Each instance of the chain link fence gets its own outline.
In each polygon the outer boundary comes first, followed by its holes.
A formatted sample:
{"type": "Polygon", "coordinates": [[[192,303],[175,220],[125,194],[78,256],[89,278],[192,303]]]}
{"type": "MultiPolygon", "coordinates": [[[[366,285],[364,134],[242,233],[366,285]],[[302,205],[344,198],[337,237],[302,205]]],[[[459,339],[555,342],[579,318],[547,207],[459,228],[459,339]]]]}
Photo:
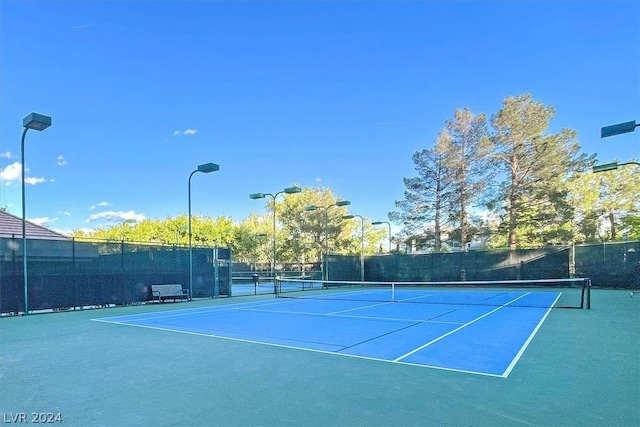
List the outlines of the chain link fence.
{"type": "MultiPolygon", "coordinates": [[[[184,289],[189,289],[189,247],[129,242],[65,240],[44,240],[28,239],[27,244],[27,291],[29,311],[46,310],[57,310],[86,307],[134,304],[151,300],[151,284],[181,284],[184,289]]],[[[227,296],[231,294],[231,250],[227,248],[215,248],[193,247],[192,251],[193,267],[193,298],[227,296]]],[[[24,281],[21,239],[0,238],[0,312],[4,314],[16,314],[24,311],[24,281]]]]}
{"type": "MultiPolygon", "coordinates": [[[[550,279],[578,277],[592,278],[592,286],[612,288],[635,289],[640,288],[640,241],[629,241],[589,245],[557,246],[534,249],[520,249],[513,251],[507,249],[489,250],[476,250],[463,252],[416,254],[401,254],[366,256],[364,260],[364,278],[368,281],[415,281],[430,282],[434,281],[519,280],[550,279]]],[[[328,260],[329,280],[361,280],[360,255],[329,255],[328,260]]]]}

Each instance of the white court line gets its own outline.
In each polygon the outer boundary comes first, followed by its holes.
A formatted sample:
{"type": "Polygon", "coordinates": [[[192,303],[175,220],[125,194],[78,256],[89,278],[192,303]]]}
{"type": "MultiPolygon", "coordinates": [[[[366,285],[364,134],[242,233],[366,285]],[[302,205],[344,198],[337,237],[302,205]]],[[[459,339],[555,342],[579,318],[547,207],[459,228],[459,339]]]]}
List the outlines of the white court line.
{"type": "MultiPolygon", "coordinates": [[[[291,345],[279,344],[240,338],[230,337],[212,334],[178,330],[171,328],[134,324],[129,321],[120,321],[108,320],[138,315],[125,315],[91,319],[98,322],[115,324],[181,333],[191,335],[215,338],[248,343],[265,345],[276,347],[308,351],[318,353],[328,354],[389,363],[395,363],[410,366],[486,376],[500,378],[506,378],[514,367],[519,357],[523,354],[525,349],[551,310],[552,306],[548,310],[525,345],[518,354],[516,358],[502,375],[460,369],[406,362],[400,360],[416,352],[489,315],[530,294],[529,292],[483,315],[428,343],[394,360],[343,353],[333,351],[313,349],[291,345]]],[[[205,313],[211,313],[234,310],[256,310],[252,307],[267,306],[281,304],[283,300],[254,302],[243,303],[226,306],[204,307],[162,312],[148,313],[154,315],[166,313],[166,316],[138,317],[130,321],[141,320],[205,313]]],[[[442,323],[461,324],[458,323],[423,320],[424,323],[442,323]]],[[[342,317],[367,318],[363,316],[337,316],[342,317]]],[[[397,319],[401,321],[410,321],[410,319],[397,319]]],[[[394,320],[396,319],[383,318],[380,320],[394,320]]],[[[268,313],[275,311],[263,310],[268,313]]],[[[293,314],[301,314],[299,311],[293,314]]]]}
{"type": "Polygon", "coordinates": [[[138,327],[148,329],[152,329],[186,334],[226,340],[246,343],[263,345],[282,348],[306,351],[331,355],[335,355],[379,362],[394,363],[422,368],[427,368],[455,372],[473,374],[492,377],[500,377],[500,375],[473,371],[412,363],[378,358],[372,357],[341,353],[335,351],[321,350],[282,344],[271,343],[240,338],[229,337],[225,336],[178,330],[174,329],[143,325],[134,324],[98,319],[90,319],[95,321],[107,323],[138,327]]]}
{"type": "Polygon", "coordinates": [[[269,301],[267,302],[252,302],[232,304],[219,306],[191,308],[175,310],[162,311],[114,316],[110,316],[102,318],[95,318],[90,320],[99,321],[104,321],[114,323],[129,324],[126,322],[141,321],[174,317],[189,316],[194,315],[245,309],[244,307],[237,307],[249,305],[257,307],[261,307],[278,304],[278,301],[269,301]],[[125,318],[131,316],[131,320],[113,321],[109,321],[105,319],[114,319],[125,318]]]}
{"type": "Polygon", "coordinates": [[[326,313],[328,315],[336,315],[347,312],[353,311],[370,308],[380,306],[391,304],[393,303],[391,302],[385,302],[381,303],[374,304],[348,309],[326,313]]]}
{"type": "MultiPolygon", "coordinates": [[[[261,310],[260,307],[266,307],[290,303],[294,301],[303,301],[305,300],[277,299],[276,300],[251,302],[209,307],[186,308],[176,310],[160,311],[117,316],[111,316],[100,318],[95,318],[90,320],[107,323],[122,324],[130,324],[136,322],[143,322],[153,320],[158,320],[205,314],[235,311],[254,311],[270,313],[295,314],[323,316],[330,316],[376,320],[404,321],[409,322],[435,323],[459,325],[461,322],[448,322],[425,319],[394,318],[370,316],[340,316],[342,313],[384,305],[393,304],[393,301],[374,304],[338,311],[325,313],[279,310],[261,310]]],[[[354,293],[363,294],[375,292],[375,290],[362,290],[354,293]]],[[[332,302],[337,301],[330,298],[323,298],[319,301],[328,301],[332,302]]],[[[340,295],[340,293],[334,293],[330,295],[340,295]]]]}
{"type": "Polygon", "coordinates": [[[395,359],[394,358],[394,362],[398,362],[407,357],[429,346],[462,329],[476,322],[489,315],[526,296],[532,292],[529,292],[498,307],[493,310],[482,315],[443,335],[395,359]]]}
{"type": "Polygon", "coordinates": [[[454,322],[440,321],[425,319],[396,318],[390,317],[366,316],[334,314],[342,312],[329,313],[307,312],[296,311],[278,310],[243,309],[238,309],[242,311],[248,311],[269,313],[282,314],[290,314],[310,316],[321,317],[329,316],[338,318],[357,319],[383,321],[388,321],[412,323],[431,323],[446,324],[459,325],[463,323],[459,322],[454,322]]]}
{"type": "Polygon", "coordinates": [[[554,302],[553,302],[532,332],[531,334],[505,371],[502,375],[505,379],[509,375],[536,334],[545,320],[560,297],[562,293],[559,293],[554,302]]]}
{"type": "MultiPolygon", "coordinates": [[[[290,303],[294,301],[304,301],[304,299],[289,299],[285,298],[266,301],[249,302],[210,307],[188,308],[176,310],[162,311],[116,316],[110,316],[103,318],[90,319],[98,321],[105,319],[127,317],[131,317],[131,319],[110,323],[123,323],[168,318],[204,314],[214,312],[221,312],[235,310],[251,310],[255,307],[263,307],[290,303]]],[[[355,294],[366,293],[370,293],[375,290],[356,291],[355,294]]],[[[330,298],[321,298],[320,301],[337,301],[330,298]]],[[[340,295],[340,293],[333,293],[327,295],[340,295]]]]}

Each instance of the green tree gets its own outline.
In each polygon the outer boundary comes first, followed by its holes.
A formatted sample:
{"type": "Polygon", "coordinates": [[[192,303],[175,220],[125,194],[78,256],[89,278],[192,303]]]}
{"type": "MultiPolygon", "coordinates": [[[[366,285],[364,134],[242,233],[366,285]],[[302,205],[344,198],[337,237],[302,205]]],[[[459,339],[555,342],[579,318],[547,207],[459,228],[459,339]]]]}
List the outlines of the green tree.
{"type": "Polygon", "coordinates": [[[572,243],[587,243],[601,240],[601,222],[602,213],[599,206],[600,202],[600,183],[601,177],[590,172],[578,174],[567,183],[569,192],[568,190],[567,200],[573,208],[573,230],[574,230],[572,243]]]}
{"type": "MultiPolygon", "coordinates": [[[[321,262],[326,242],[330,253],[360,253],[360,226],[356,228],[355,221],[342,221],[342,216],[347,215],[348,211],[346,206],[334,206],[326,209],[327,219],[328,243],[325,239],[325,207],[333,205],[339,200],[329,188],[316,188],[304,187],[300,193],[280,196],[275,201],[271,199],[266,202],[265,206],[266,212],[264,217],[273,218],[273,209],[276,209],[276,254],[278,262],[297,263],[303,265],[308,262],[321,262]],[[323,207],[312,211],[305,210],[306,206],[313,206],[323,207]]],[[[366,220],[365,235],[365,253],[374,253],[386,234],[384,230],[371,226],[370,221],[366,220]]],[[[269,231],[270,236],[274,233],[269,231]]]]}
{"type": "Polygon", "coordinates": [[[358,255],[362,252],[366,255],[371,255],[382,251],[380,243],[386,235],[386,232],[381,228],[373,226],[370,219],[363,216],[362,220],[358,217],[342,220],[341,225],[341,232],[337,239],[341,248],[339,252],[354,255],[358,255]]]}
{"type": "Polygon", "coordinates": [[[266,214],[259,214],[251,213],[249,216],[234,227],[234,236],[232,246],[234,260],[250,263],[271,263],[272,256],[272,252],[270,244],[270,239],[272,224],[266,214]]]}
{"type": "MultiPolygon", "coordinates": [[[[615,170],[601,173],[598,174],[600,179],[599,186],[600,193],[599,208],[606,218],[608,239],[613,240],[619,239],[621,234],[626,234],[627,230],[622,230],[622,233],[618,233],[618,229],[626,226],[620,219],[632,216],[640,211],[640,182],[631,172],[631,168],[620,168],[615,170]]],[[[627,222],[626,227],[630,224],[627,222]]]]}
{"type": "MultiPolygon", "coordinates": [[[[302,264],[311,261],[321,262],[324,251],[327,246],[330,253],[341,252],[348,252],[353,245],[353,237],[345,230],[351,226],[340,219],[349,212],[346,206],[334,206],[339,200],[330,189],[318,187],[314,188],[304,187],[301,192],[276,201],[277,216],[280,226],[278,258],[284,261],[302,264]],[[304,210],[309,206],[317,206],[316,210],[304,210]]],[[[372,248],[383,239],[384,231],[374,230],[364,236],[369,237],[367,250],[373,252],[372,248]]]]}
{"type": "Polygon", "coordinates": [[[632,168],[621,168],[600,173],[585,173],[578,176],[569,183],[569,192],[568,199],[575,208],[575,220],[578,237],[577,241],[616,240],[626,234],[630,239],[637,235],[638,231],[634,225],[636,221],[634,220],[640,212],[640,183],[637,179],[632,168]]]}
{"type": "Polygon", "coordinates": [[[415,152],[412,158],[418,176],[409,178],[405,177],[403,181],[406,188],[403,200],[396,203],[399,210],[389,213],[389,218],[394,222],[403,226],[399,236],[408,239],[421,235],[434,237],[434,252],[441,252],[442,227],[448,220],[448,212],[444,208],[453,199],[454,183],[446,161],[446,153],[437,147],[444,136],[441,131],[436,142],[436,147],[415,152]]]}
{"type": "Polygon", "coordinates": [[[640,240],[640,215],[627,215],[621,219],[622,224],[625,229],[628,230],[626,234],[628,239],[636,240],[640,240]]]}
{"type": "Polygon", "coordinates": [[[566,198],[568,192],[567,181],[575,174],[586,169],[590,161],[589,157],[580,153],[575,131],[566,129],[554,134],[547,133],[550,120],[555,116],[555,109],[551,106],[546,106],[532,98],[531,93],[508,98],[504,100],[502,109],[491,120],[494,130],[491,138],[495,146],[494,157],[498,162],[505,177],[501,184],[496,197],[489,205],[490,209],[497,209],[503,212],[501,229],[506,232],[508,247],[513,250],[518,246],[523,247],[557,242],[571,237],[567,230],[567,223],[571,222],[573,217],[571,207],[566,198]]]}
{"type": "MultiPolygon", "coordinates": [[[[205,215],[195,215],[191,216],[192,242],[193,246],[220,246],[232,248],[234,260],[253,263],[273,261],[273,209],[276,209],[276,223],[277,260],[281,262],[297,262],[302,265],[311,261],[319,261],[327,243],[331,252],[347,252],[356,246],[351,235],[345,230],[351,230],[351,225],[341,221],[341,217],[348,213],[346,207],[334,206],[327,209],[328,221],[328,242],[325,238],[325,225],[324,208],[313,211],[305,211],[303,207],[311,205],[323,207],[334,205],[338,200],[329,188],[304,188],[300,194],[279,196],[274,205],[273,200],[267,200],[265,213],[253,214],[238,223],[234,223],[230,217],[219,217],[214,219],[205,215]]],[[[156,219],[147,219],[135,224],[120,223],[88,232],[77,230],[72,233],[73,237],[88,239],[136,242],[152,242],[167,244],[187,245],[189,240],[188,231],[188,219],[185,214],[174,218],[156,219]]],[[[365,236],[368,242],[367,251],[372,253],[386,234],[383,230],[372,228],[369,223],[365,236]]],[[[357,247],[360,241],[358,236],[357,247]]]]}
{"type": "Polygon", "coordinates": [[[450,176],[446,179],[452,181],[453,197],[449,198],[449,215],[457,224],[460,249],[465,250],[466,244],[471,238],[471,210],[488,184],[491,173],[491,161],[490,156],[492,145],[487,136],[486,119],[484,114],[475,115],[468,108],[456,110],[453,118],[447,121],[435,148],[444,154],[447,170],[450,176]]]}
{"type": "Polygon", "coordinates": [[[394,222],[403,224],[402,234],[410,238],[434,238],[434,252],[441,252],[443,226],[447,224],[455,224],[449,237],[454,236],[463,251],[477,226],[471,213],[473,207],[488,184],[491,171],[491,141],[487,138],[486,119],[484,114],[474,115],[469,108],[455,110],[453,118],[448,120],[436,139],[434,147],[417,152],[412,156],[418,176],[403,179],[406,188],[403,200],[396,204],[401,210],[390,213],[390,217],[394,222]]]}

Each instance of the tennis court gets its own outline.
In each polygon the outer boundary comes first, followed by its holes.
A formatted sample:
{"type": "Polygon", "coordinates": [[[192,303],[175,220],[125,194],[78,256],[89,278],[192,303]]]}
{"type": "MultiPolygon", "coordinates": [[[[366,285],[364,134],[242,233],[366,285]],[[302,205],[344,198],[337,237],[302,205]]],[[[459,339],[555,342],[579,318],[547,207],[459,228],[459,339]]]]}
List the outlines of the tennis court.
{"type": "MultiPolygon", "coordinates": [[[[408,289],[397,289],[392,299],[391,289],[364,289],[357,285],[346,292],[336,292],[305,294],[308,298],[286,298],[218,307],[182,310],[94,319],[97,321],[221,338],[350,356],[478,374],[507,377],[559,297],[561,293],[536,290],[448,290],[412,287],[408,289]]],[[[311,282],[301,282],[309,289],[316,289],[311,282]]],[[[283,284],[291,288],[294,281],[283,284]]]]}
{"type": "Polygon", "coordinates": [[[483,288],[457,289],[447,293],[440,290],[390,289],[351,287],[311,289],[296,293],[289,283],[279,296],[264,295],[121,307],[4,318],[0,320],[0,411],[9,418],[20,413],[60,413],[64,425],[139,426],[240,426],[257,425],[280,426],[397,426],[448,425],[498,426],[595,425],[629,426],[640,424],[640,299],[626,291],[593,290],[591,310],[551,308],[579,304],[580,290],[537,288],[492,290],[483,288]]]}

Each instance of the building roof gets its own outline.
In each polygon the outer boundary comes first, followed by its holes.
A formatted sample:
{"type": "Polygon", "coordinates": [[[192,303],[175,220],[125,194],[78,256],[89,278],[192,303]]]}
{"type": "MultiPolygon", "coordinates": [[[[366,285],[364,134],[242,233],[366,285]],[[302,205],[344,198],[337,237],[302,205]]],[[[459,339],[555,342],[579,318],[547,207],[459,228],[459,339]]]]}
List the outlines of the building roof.
{"type": "MultiPolygon", "coordinates": [[[[22,238],[22,218],[16,216],[4,211],[0,211],[0,238],[22,238]]],[[[48,228],[26,221],[25,228],[27,239],[56,240],[71,240],[71,238],[60,233],[48,229],[48,228]]]]}

